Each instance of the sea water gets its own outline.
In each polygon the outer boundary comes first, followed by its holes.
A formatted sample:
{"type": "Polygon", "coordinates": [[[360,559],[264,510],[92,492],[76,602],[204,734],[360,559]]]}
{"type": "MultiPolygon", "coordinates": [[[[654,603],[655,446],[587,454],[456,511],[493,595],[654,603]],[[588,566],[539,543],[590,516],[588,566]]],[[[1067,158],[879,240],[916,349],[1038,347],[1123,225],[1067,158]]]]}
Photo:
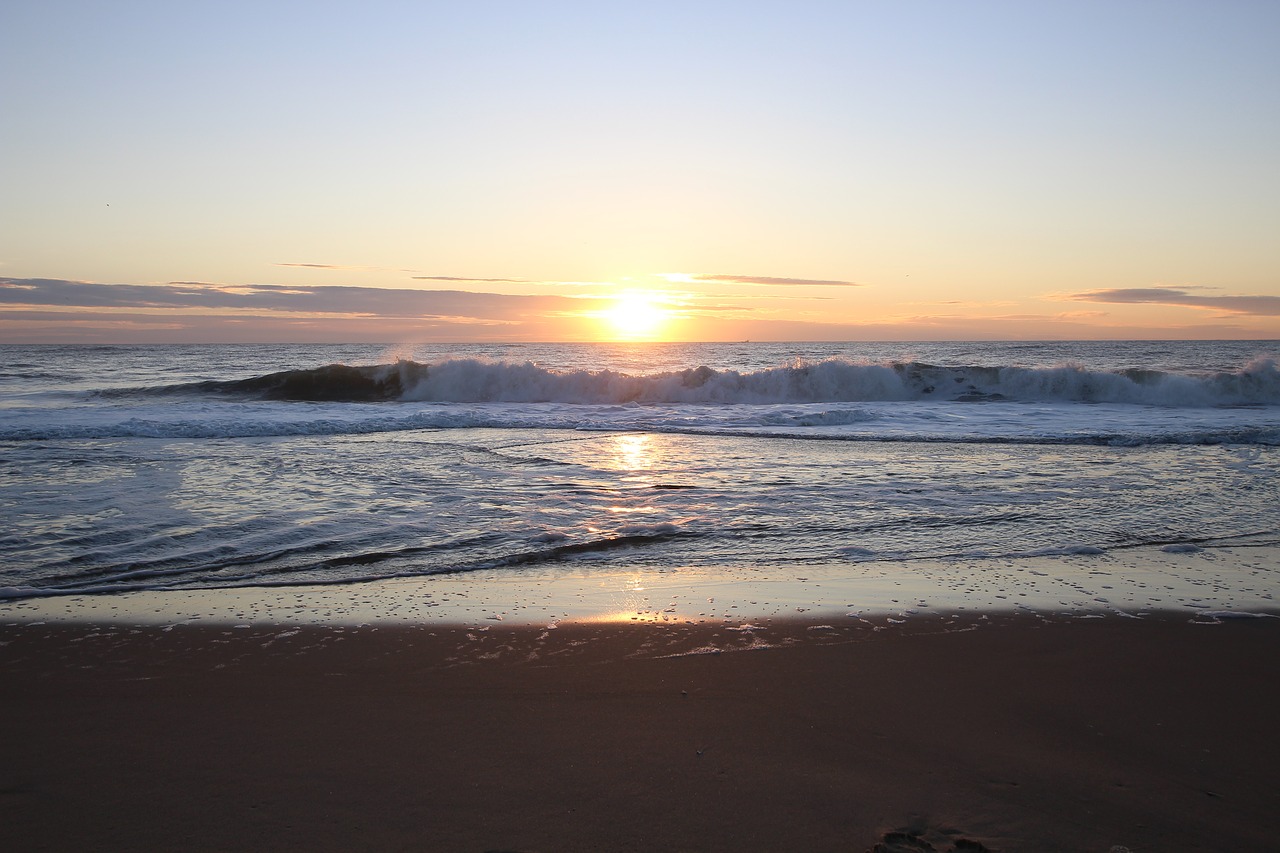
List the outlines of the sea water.
{"type": "Polygon", "coordinates": [[[568,568],[582,577],[621,571],[698,571],[784,582],[810,578],[904,578],[943,571],[960,597],[1015,566],[1039,566],[1068,583],[1138,549],[1178,563],[1177,573],[1217,589],[1204,607],[1267,611],[1279,590],[1270,557],[1280,540],[1280,379],[1273,342],[526,344],[446,346],[0,346],[0,593],[12,603],[68,595],[355,583],[383,579],[498,579],[568,568]],[[1233,575],[1216,556],[1229,552],[1249,570],[1233,575]]]}

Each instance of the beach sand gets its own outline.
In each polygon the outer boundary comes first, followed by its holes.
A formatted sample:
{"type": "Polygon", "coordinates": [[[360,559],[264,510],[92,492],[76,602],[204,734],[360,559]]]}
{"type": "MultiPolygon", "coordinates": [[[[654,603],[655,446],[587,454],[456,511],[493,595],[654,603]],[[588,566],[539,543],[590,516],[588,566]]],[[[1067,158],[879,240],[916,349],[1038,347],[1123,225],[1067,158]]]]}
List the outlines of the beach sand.
{"type": "Polygon", "coordinates": [[[12,623],[0,629],[0,721],[7,740],[0,763],[0,819],[6,848],[15,850],[734,851],[998,850],[1003,851],[1165,851],[1275,849],[1280,845],[1280,737],[1280,619],[1207,620],[1154,614],[1145,617],[977,616],[683,624],[615,622],[472,626],[121,625],[12,623]]]}

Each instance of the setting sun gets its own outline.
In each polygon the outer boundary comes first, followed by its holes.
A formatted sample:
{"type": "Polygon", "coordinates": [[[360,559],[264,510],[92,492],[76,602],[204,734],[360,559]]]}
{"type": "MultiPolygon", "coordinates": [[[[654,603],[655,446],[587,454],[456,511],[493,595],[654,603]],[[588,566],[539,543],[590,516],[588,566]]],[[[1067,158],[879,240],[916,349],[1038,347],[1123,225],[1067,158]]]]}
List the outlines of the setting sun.
{"type": "Polygon", "coordinates": [[[618,297],[615,305],[603,313],[603,317],[608,321],[617,335],[631,339],[659,337],[662,327],[670,318],[668,310],[655,302],[652,296],[642,293],[629,293],[618,297]]]}

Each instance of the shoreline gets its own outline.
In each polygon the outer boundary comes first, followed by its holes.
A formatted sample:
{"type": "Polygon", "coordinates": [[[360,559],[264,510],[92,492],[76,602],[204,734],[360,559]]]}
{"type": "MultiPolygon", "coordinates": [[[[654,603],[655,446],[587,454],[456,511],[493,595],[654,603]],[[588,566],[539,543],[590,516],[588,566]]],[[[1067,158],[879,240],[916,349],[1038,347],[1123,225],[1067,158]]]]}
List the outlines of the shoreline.
{"type": "Polygon", "coordinates": [[[743,850],[871,850],[898,831],[940,850],[1057,851],[1265,849],[1275,843],[1280,682],[1274,657],[1280,622],[1269,617],[1193,625],[1179,616],[1075,618],[988,614],[964,619],[867,620],[833,627],[801,616],[762,624],[561,623],[556,629],[529,625],[299,626],[29,624],[3,627],[1,723],[13,736],[0,780],[0,817],[12,842],[31,850],[743,850]]]}
{"type": "Polygon", "coordinates": [[[521,569],[495,569],[327,585],[257,586],[0,599],[0,625],[71,622],[131,625],[210,624],[350,625],[493,624],[545,625],[572,622],[708,623],[764,619],[965,618],[986,613],[1094,616],[1181,613],[1199,619],[1280,613],[1280,546],[1268,545],[1169,553],[1152,546],[1110,552],[1030,556],[997,561],[967,559],[806,565],[799,577],[786,576],[787,569],[635,566],[622,571],[587,564],[549,564],[521,569]]]}

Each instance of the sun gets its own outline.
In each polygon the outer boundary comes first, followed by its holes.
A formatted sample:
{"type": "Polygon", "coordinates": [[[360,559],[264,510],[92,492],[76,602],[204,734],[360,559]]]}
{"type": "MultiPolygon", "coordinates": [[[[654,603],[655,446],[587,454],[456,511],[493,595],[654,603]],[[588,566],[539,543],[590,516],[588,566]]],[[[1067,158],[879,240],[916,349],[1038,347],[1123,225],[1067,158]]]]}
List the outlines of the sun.
{"type": "Polygon", "coordinates": [[[652,295],[644,293],[627,293],[618,297],[613,307],[605,310],[602,315],[608,322],[618,336],[627,339],[650,339],[659,336],[662,328],[670,318],[669,311],[655,300],[652,295]]]}

